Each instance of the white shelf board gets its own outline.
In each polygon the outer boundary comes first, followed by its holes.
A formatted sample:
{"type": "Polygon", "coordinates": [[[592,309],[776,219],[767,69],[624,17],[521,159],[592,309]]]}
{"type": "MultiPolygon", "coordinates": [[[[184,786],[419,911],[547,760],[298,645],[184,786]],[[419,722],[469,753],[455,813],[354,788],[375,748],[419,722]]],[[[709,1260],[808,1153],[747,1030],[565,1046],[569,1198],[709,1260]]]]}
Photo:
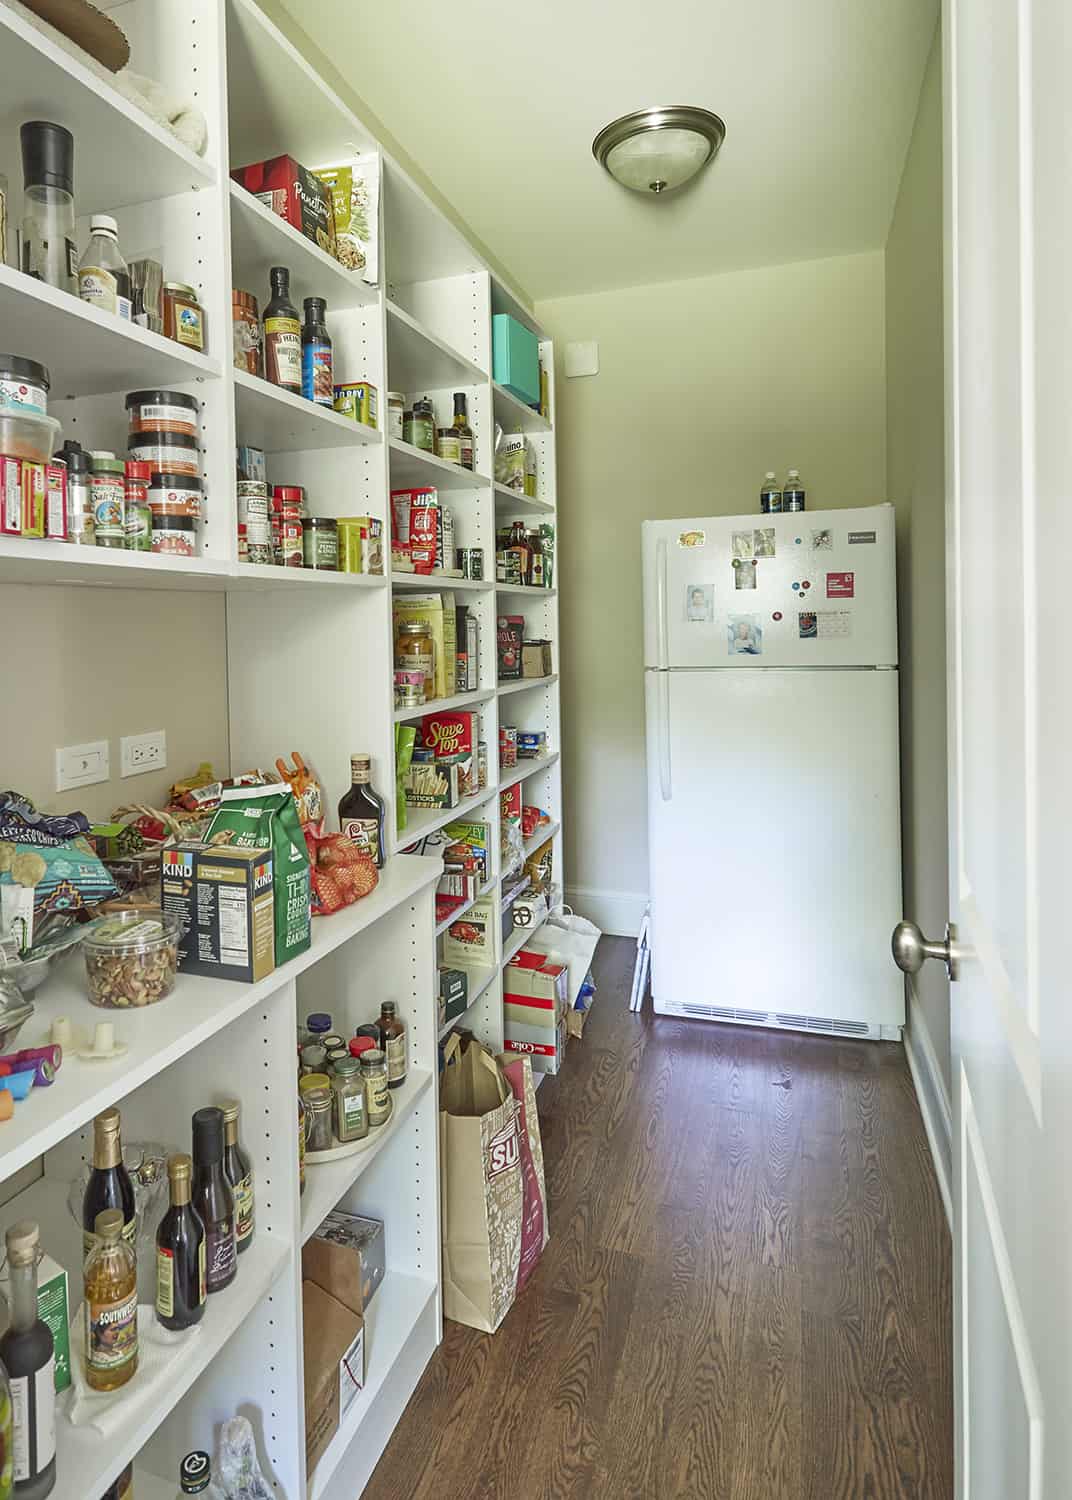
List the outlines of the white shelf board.
{"type": "Polygon", "coordinates": [[[531,408],[497,382],[493,382],[493,403],[496,419],[508,433],[519,429],[526,432],[548,432],[552,430],[551,423],[538,412],[531,408]]]}
{"type": "MultiPolygon", "coordinates": [[[[408,808],[408,825],[398,836],[400,849],[404,849],[450,822],[467,818],[471,812],[496,795],[497,787],[492,784],[470,797],[462,800],[454,808],[428,809],[408,808]]],[[[441,861],[436,860],[437,874],[442,875],[441,861]]]]}
{"type": "Polygon", "coordinates": [[[486,689],[454,695],[441,699],[437,699],[416,708],[403,707],[394,710],[394,722],[416,722],[429,713],[473,709],[495,697],[494,690],[486,689]]]}
{"type": "Polygon", "coordinates": [[[440,589],[468,592],[490,592],[494,586],[489,582],[457,577],[437,571],[430,574],[420,574],[400,572],[391,572],[392,587],[403,590],[432,591],[440,589]]]}
{"type": "Polygon", "coordinates": [[[561,823],[557,820],[538,830],[534,834],[524,841],[524,849],[526,856],[540,848],[549,840],[555,837],[561,829],[561,823]]]}
{"type": "MultiPolygon", "coordinates": [[[[252,1009],[320,960],[441,876],[441,860],[431,858],[389,859],[373,893],[332,916],[313,919],[311,948],[254,985],[179,974],[173,994],[153,1006],[114,1013],[118,1038],[129,1048],[124,1057],[112,1065],[66,1058],[48,1090],[32,1090],[3,1129],[3,1154],[0,1158],[0,1182],[62,1140],[102,1110],[114,1104],[252,1009]]],[[[20,1047],[44,1044],[54,1017],[68,1016],[77,1030],[88,1030],[101,1015],[86,998],[83,957],[77,953],[55,970],[35,994],[36,1010],[18,1038],[20,1047]]]]}
{"type": "MultiPolygon", "coordinates": [[[[161,1424],[285,1270],[293,1252],[290,1242],[259,1227],[251,1245],[239,1260],[237,1277],[230,1287],[209,1297],[202,1322],[172,1349],[166,1365],[153,1377],[140,1369],[124,1389],[124,1417],[110,1436],[104,1438],[93,1425],[73,1427],[67,1415],[72,1396],[67,1392],[57,1400],[57,1477],[52,1500],[89,1500],[101,1496],[161,1424]]],[[[41,1224],[43,1241],[51,1245],[71,1243],[78,1233],[67,1207],[68,1181],[42,1177],[4,1207],[8,1222],[27,1218],[41,1224]]],[[[81,1279],[78,1266],[68,1263],[70,1317],[74,1318],[80,1301],[81,1279]]]]}
{"type": "Polygon", "coordinates": [[[497,583],[496,590],[498,594],[518,595],[535,598],[550,599],[557,597],[557,589],[530,585],[513,585],[497,583]]]}
{"type": "Polygon", "coordinates": [[[154,387],[168,387],[221,376],[220,362],[96,308],[69,293],[48,285],[9,267],[0,264],[0,328],[6,348],[30,352],[50,370],[50,399],[54,402],[73,397],[154,387]]]}
{"type": "Polygon", "coordinates": [[[185,558],[91,546],[81,546],[53,541],[3,536],[0,540],[0,582],[31,584],[72,584],[145,589],[181,589],[191,591],[223,591],[231,586],[231,565],[227,561],[205,557],[185,558]]]}
{"type": "Polygon", "coordinates": [[[436,938],[441,937],[452,924],[462,919],[478,901],[490,893],[496,883],[496,877],[493,876],[478,889],[475,895],[465,902],[436,924],[435,931],[436,938]]]}
{"type": "Polygon", "coordinates": [[[499,790],[505,791],[518,783],[556,763],[559,759],[560,752],[555,751],[536,758],[520,761],[517,766],[505,771],[500,771],[499,790]]]}
{"type": "MultiPolygon", "coordinates": [[[[468,975],[469,983],[467,1009],[439,1028],[438,1038],[440,1042],[456,1027],[464,1021],[498,976],[499,970],[497,966],[483,967],[456,965],[468,975]]],[[[492,881],[482,894],[486,893],[496,883],[492,881]]]]}
{"type": "Polygon", "coordinates": [[[418,1102],[432,1085],[433,1075],[430,1069],[410,1067],[405,1084],[391,1092],[393,1107],[391,1119],[384,1125],[373,1128],[364,1140],[354,1143],[354,1149],[349,1153],[326,1161],[306,1153],[306,1187],[301,1199],[302,1244],[312,1236],[328,1214],[387,1145],[396,1138],[418,1102]]]}
{"type": "MultiPolygon", "coordinates": [[[[72,54],[50,34],[37,29],[25,11],[0,4],[0,90],[5,128],[17,139],[16,126],[25,120],[50,120],[70,128],[76,142],[76,182],[79,213],[83,214],[106,212],[208,186],[217,176],[212,164],[199,157],[72,54]]],[[[6,339],[4,344],[43,359],[39,345],[6,339]]],[[[0,314],[5,336],[9,331],[6,314],[0,314]]]]}
{"type": "Polygon", "coordinates": [[[389,1270],[365,1311],[365,1383],[342,1420],[337,1431],[321,1457],[307,1485],[308,1500],[322,1500],[330,1481],[352,1444],[359,1436],[366,1417],[386,1379],[401,1356],[407,1342],[436,1292],[436,1282],[389,1270]]]}
{"type": "Polygon", "coordinates": [[[532,332],[540,342],[545,342],[550,338],[536,321],[529,307],[514,294],[496,274],[492,273],[490,279],[490,296],[492,316],[504,313],[508,314],[532,332]]]}
{"type": "Polygon", "coordinates": [[[392,489],[434,486],[448,490],[469,490],[487,487],[490,482],[488,476],[466,469],[395,437],[389,439],[390,478],[392,489]]]}
{"type": "Polygon", "coordinates": [[[234,369],[238,443],[263,448],[267,453],[371,445],[383,442],[379,430],[354,421],[245,371],[234,369]]]}
{"type": "Polygon", "coordinates": [[[553,514],[556,507],[549,501],[521,494],[496,480],[494,485],[496,513],[502,515],[528,513],[553,514]]]}
{"type": "Polygon", "coordinates": [[[134,1492],[137,1500],[175,1500],[178,1476],[169,1482],[138,1465],[135,1465],[134,1476],[134,1492]]]}
{"type": "Polygon", "coordinates": [[[550,686],[558,681],[558,673],[553,673],[541,678],[526,678],[498,683],[498,693],[500,697],[534,688],[540,688],[550,686]]]}
{"type": "Polygon", "coordinates": [[[485,269],[484,263],[454,225],[391,157],[385,153],[383,190],[384,232],[388,280],[396,286],[460,276],[485,269]]]}
{"type": "Polygon", "coordinates": [[[386,302],[387,320],[387,373],[389,389],[414,393],[454,386],[466,388],[487,384],[487,373],[420,322],[396,302],[388,298],[386,302]]]}
{"type": "Polygon", "coordinates": [[[539,928],[529,928],[515,928],[510,937],[503,945],[502,965],[504,968],[516,954],[534,934],[539,928]]]}
{"type": "Polygon", "coordinates": [[[374,589],[386,587],[387,580],[383,574],[365,574],[239,562],[235,564],[228,587],[233,590],[251,589],[338,588],[374,589]]]}
{"type": "Polygon", "coordinates": [[[332,312],[376,303],[379,295],[378,287],[365,282],[359,274],[346,268],[332,256],[264,205],[252,194],[232,180],[230,184],[232,259],[235,283],[253,294],[262,308],[268,296],[270,267],[283,264],[290,268],[292,283],[310,294],[327,298],[329,319],[332,312]]]}

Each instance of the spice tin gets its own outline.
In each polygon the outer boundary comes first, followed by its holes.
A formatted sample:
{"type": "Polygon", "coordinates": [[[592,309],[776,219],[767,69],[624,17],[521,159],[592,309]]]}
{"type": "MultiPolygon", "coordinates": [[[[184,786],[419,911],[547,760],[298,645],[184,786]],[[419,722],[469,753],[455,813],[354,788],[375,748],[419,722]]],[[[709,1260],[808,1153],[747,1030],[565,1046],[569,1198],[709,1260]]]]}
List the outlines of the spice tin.
{"type": "Polygon", "coordinates": [[[198,477],[201,471],[200,450],[196,438],[184,433],[170,433],[163,429],[131,433],[128,439],[128,459],[149,464],[154,471],[188,475],[198,477]]]}
{"type": "Polygon", "coordinates": [[[45,535],[49,540],[68,541],[67,495],[67,463],[61,459],[53,458],[45,467],[46,496],[45,535]]]}
{"type": "Polygon", "coordinates": [[[301,568],[304,564],[303,534],[304,530],[303,522],[299,519],[285,519],[281,521],[280,558],[282,566],[301,568]]]}
{"type": "Polygon", "coordinates": [[[377,388],[367,382],[336,383],[333,388],[333,409],[337,413],[374,428],[378,427],[377,388]]]}
{"type": "Polygon", "coordinates": [[[239,522],[246,523],[260,521],[268,522],[270,514],[268,488],[266,482],[251,480],[239,480],[236,485],[239,522]]]}
{"type": "Polygon", "coordinates": [[[309,568],[337,572],[339,564],[339,543],[338,524],[335,518],[309,518],[304,524],[303,545],[304,565],[309,568]]]}
{"type": "Polygon", "coordinates": [[[109,454],[90,454],[91,473],[90,477],[96,545],[113,548],[125,548],[125,505],[124,464],[109,454]]]}
{"type": "Polygon", "coordinates": [[[387,434],[389,438],[403,439],[403,416],[405,408],[405,398],[404,393],[395,391],[388,391],[387,398],[387,405],[388,427],[387,434]]]}
{"type": "Polygon", "coordinates": [[[151,551],[155,553],[192,557],[196,555],[196,521],[192,516],[171,515],[154,512],[152,516],[151,551]]]}
{"type": "Polygon", "coordinates": [[[461,571],[463,577],[476,581],[482,581],[484,577],[484,552],[482,547],[455,548],[456,565],[461,571]]]}
{"type": "Polygon", "coordinates": [[[47,416],[47,396],[50,384],[47,367],[33,360],[13,355],[0,355],[0,411],[14,412],[20,415],[47,416]]]}
{"type": "Polygon", "coordinates": [[[199,408],[198,399],[181,392],[158,390],[141,390],[128,394],[125,402],[130,433],[168,432],[196,436],[199,408]]]}
{"type": "Polygon", "coordinates": [[[153,471],[148,493],[148,502],[152,513],[186,516],[196,520],[202,519],[204,512],[203,492],[200,479],[188,475],[153,471]]]}
{"type": "Polygon", "coordinates": [[[272,500],[279,503],[285,517],[290,513],[295,517],[304,517],[305,505],[305,492],[304,487],[295,485],[274,485],[271,490],[272,500]]]}

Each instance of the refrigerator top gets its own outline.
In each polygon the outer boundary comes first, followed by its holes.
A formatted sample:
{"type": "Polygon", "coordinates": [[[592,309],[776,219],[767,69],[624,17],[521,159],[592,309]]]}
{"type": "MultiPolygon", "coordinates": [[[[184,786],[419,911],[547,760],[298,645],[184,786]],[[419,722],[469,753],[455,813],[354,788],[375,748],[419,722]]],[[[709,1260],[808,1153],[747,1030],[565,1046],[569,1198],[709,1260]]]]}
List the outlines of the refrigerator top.
{"type": "Polygon", "coordinates": [[[645,667],[657,669],[896,666],[898,660],[895,555],[895,511],[890,504],[847,509],[644,521],[641,528],[645,619],[645,667]]]}

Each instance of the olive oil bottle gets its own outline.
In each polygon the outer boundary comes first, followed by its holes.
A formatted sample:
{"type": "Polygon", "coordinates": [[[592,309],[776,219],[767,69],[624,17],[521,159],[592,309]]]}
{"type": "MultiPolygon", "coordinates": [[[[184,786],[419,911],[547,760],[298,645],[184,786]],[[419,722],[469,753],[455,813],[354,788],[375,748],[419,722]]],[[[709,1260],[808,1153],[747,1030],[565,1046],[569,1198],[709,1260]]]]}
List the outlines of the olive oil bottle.
{"type": "Polygon", "coordinates": [[[86,1263],[84,1273],[86,1380],[92,1390],[112,1391],[126,1385],[138,1368],[137,1275],[135,1254],[124,1238],[124,1223],[121,1209],[108,1209],[98,1214],[94,1227],[94,1244],[86,1263]]]}

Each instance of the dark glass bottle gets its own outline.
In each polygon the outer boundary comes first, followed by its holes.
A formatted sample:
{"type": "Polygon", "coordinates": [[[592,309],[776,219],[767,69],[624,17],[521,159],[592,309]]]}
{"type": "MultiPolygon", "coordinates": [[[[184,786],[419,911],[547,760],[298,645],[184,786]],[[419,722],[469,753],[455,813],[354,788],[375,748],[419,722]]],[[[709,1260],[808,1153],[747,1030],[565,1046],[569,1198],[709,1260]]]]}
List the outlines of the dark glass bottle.
{"type": "Polygon", "coordinates": [[[389,1089],[397,1089],[405,1083],[407,1074],[407,1038],[405,1025],[397,1016],[397,1007],[394,1001],[382,1001],[379,1021],[381,1046],[386,1058],[389,1089]]]}
{"type": "Polygon", "coordinates": [[[366,753],[351,755],[351,787],[341,800],[339,806],[340,831],[358,845],[367,849],[377,866],[382,868],[385,861],[384,832],[384,803],[371,786],[370,771],[371,757],[366,753]]]}
{"type": "Polygon", "coordinates": [[[123,1163],[120,1129],[120,1113],[114,1106],[95,1117],[92,1168],[83,1199],[82,1217],[83,1231],[83,1264],[95,1242],[94,1226],[98,1214],[107,1209],[120,1209],[124,1220],[123,1237],[136,1254],[137,1211],[133,1183],[123,1163]]]}
{"type": "Polygon", "coordinates": [[[302,394],[314,403],[331,408],[334,402],[333,358],[332,342],[326,324],[326,300],[319,297],[304,298],[303,306],[305,319],[301,337],[302,351],[302,394]]]}
{"type": "Polygon", "coordinates": [[[454,412],[453,421],[453,429],[459,440],[459,462],[461,466],[471,471],[475,468],[474,435],[468,420],[467,409],[467,398],[465,392],[454,392],[453,397],[454,412]]]}
{"type": "Polygon", "coordinates": [[[8,1229],[5,1237],[9,1273],[10,1325],[0,1341],[0,1358],[10,1377],[13,1411],[14,1493],[18,1500],[43,1500],[55,1487],[56,1469],[54,1340],[51,1331],[39,1316],[37,1298],[37,1265],[40,1238],[38,1225],[24,1220],[8,1229]]]}
{"type": "Polygon", "coordinates": [[[240,1144],[238,1127],[240,1107],[237,1101],[229,1101],[222,1106],[224,1126],[224,1153],[223,1162],[224,1174],[232,1190],[235,1207],[235,1232],[237,1253],[242,1254],[252,1242],[255,1224],[254,1190],[252,1165],[249,1157],[240,1144]]]}
{"type": "Polygon", "coordinates": [[[302,350],[300,322],[297,309],[290,299],[289,287],[290,273],[286,267],[271,267],[270,274],[272,296],[263,313],[265,374],[270,382],[299,395],[302,389],[302,350]]]}
{"type": "Polygon", "coordinates": [[[180,1330],[196,1324],[203,1316],[206,1297],[206,1233],[204,1224],[191,1202],[192,1186],[192,1162],[189,1155],[182,1153],[170,1156],[168,1163],[170,1205],[157,1229],[157,1278],[155,1306],[157,1320],[166,1328],[180,1330]]]}
{"type": "Polygon", "coordinates": [[[237,1266],[233,1196],[223,1170],[224,1123],[222,1110],[207,1106],[195,1112],[192,1118],[193,1146],[193,1205],[204,1225],[206,1237],[206,1289],[209,1294],[222,1290],[234,1280],[237,1266]]]}

